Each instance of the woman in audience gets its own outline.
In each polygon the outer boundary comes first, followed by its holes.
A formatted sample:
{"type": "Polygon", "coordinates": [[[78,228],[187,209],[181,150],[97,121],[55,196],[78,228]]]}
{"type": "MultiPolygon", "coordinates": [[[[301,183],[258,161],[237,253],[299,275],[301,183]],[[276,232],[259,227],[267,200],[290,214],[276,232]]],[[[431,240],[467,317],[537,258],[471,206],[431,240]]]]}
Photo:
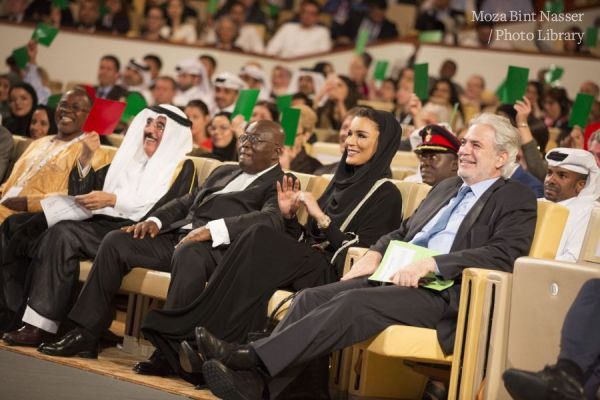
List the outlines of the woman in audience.
{"type": "Polygon", "coordinates": [[[262,100],[257,102],[255,106],[251,117],[250,122],[261,120],[266,120],[278,122],[279,120],[279,112],[276,105],[271,102],[262,100]]]}
{"type": "Polygon", "coordinates": [[[48,135],[53,135],[57,133],[57,126],[54,119],[54,112],[48,106],[43,105],[36,106],[32,115],[30,127],[30,135],[34,140],[48,135]]]}
{"type": "MultiPolygon", "coordinates": [[[[172,369],[181,372],[177,355],[181,341],[194,339],[194,326],[202,325],[223,340],[245,342],[249,332],[263,328],[269,299],[277,288],[288,288],[296,291],[338,280],[341,275],[347,248],[351,246],[368,246],[376,242],[379,236],[396,228],[401,221],[401,196],[394,184],[379,180],[390,176],[390,164],[398,146],[400,127],[392,114],[368,109],[361,109],[353,120],[349,130],[344,153],[334,177],[317,201],[310,192],[300,192],[299,184],[288,176],[278,187],[278,203],[286,223],[286,233],[280,233],[263,226],[252,227],[235,241],[214,273],[209,284],[192,304],[182,309],[152,311],[146,319],[143,328],[145,335],[165,357],[172,369]],[[302,227],[295,216],[302,204],[309,214],[308,222],[302,227]]],[[[173,275],[171,279],[185,279],[186,273],[173,275]]]]}
{"type": "MultiPolygon", "coordinates": [[[[356,107],[349,110],[344,118],[342,125],[339,131],[338,140],[340,148],[340,153],[343,154],[345,147],[345,143],[351,123],[353,119],[361,108],[356,107]]],[[[322,166],[316,169],[314,173],[315,175],[334,174],[339,166],[339,161],[334,163],[322,166]]]]}
{"type": "Polygon", "coordinates": [[[552,128],[567,129],[568,118],[570,109],[570,103],[565,89],[556,87],[548,90],[544,97],[544,122],[548,128],[552,128]]]}
{"type": "Polygon", "coordinates": [[[230,161],[237,161],[238,156],[237,151],[237,139],[231,124],[230,119],[231,113],[227,112],[220,112],[213,117],[208,127],[208,131],[213,144],[212,155],[221,162],[230,161]]]}
{"type": "Polygon", "coordinates": [[[305,145],[309,140],[314,130],[317,121],[317,117],[314,111],[309,107],[304,105],[294,107],[300,110],[300,117],[293,146],[285,146],[279,160],[281,167],[285,170],[290,170],[294,172],[313,174],[316,169],[322,166],[319,160],[308,155],[305,150],[305,145]]]}
{"type": "Polygon", "coordinates": [[[319,119],[318,128],[329,128],[337,130],[341,127],[343,118],[348,109],[356,106],[358,101],[361,97],[356,84],[346,76],[342,76],[330,75],[314,100],[314,104],[317,108],[317,114],[319,119]],[[324,101],[322,105],[319,104],[324,101]]]}
{"type": "Polygon", "coordinates": [[[529,81],[527,87],[525,96],[528,98],[531,103],[532,107],[532,115],[537,118],[543,118],[543,110],[542,112],[543,104],[542,100],[543,96],[544,86],[540,82],[536,81],[529,81]]]}
{"type": "Polygon", "coordinates": [[[282,65],[277,65],[272,69],[271,76],[271,89],[272,91],[271,95],[274,99],[278,96],[284,95],[288,94],[288,90],[292,75],[291,70],[282,65]]]}
{"type": "Polygon", "coordinates": [[[430,97],[428,102],[446,107],[453,116],[453,120],[449,121],[453,132],[457,132],[461,130],[464,125],[464,117],[462,107],[456,89],[450,80],[442,78],[435,82],[430,92],[430,97]],[[457,110],[453,113],[453,109],[457,104],[457,110]]]}
{"type": "Polygon", "coordinates": [[[396,81],[391,78],[387,78],[381,82],[379,88],[376,83],[374,90],[374,96],[373,100],[394,104],[396,99],[396,81]]]}
{"type": "Polygon", "coordinates": [[[184,110],[185,114],[192,122],[192,129],[191,127],[194,149],[191,155],[196,155],[194,150],[198,149],[200,150],[199,155],[207,152],[211,152],[213,148],[213,144],[211,139],[207,134],[207,121],[210,117],[208,108],[204,102],[200,100],[191,100],[186,106],[184,110]]]}
{"type": "Polygon", "coordinates": [[[37,95],[33,87],[26,83],[17,83],[10,89],[9,98],[10,116],[3,121],[3,125],[14,135],[29,136],[29,130],[34,108],[38,103],[37,95]]]}
{"type": "Polygon", "coordinates": [[[166,8],[167,20],[167,25],[162,30],[162,35],[172,42],[186,43],[190,44],[196,42],[197,36],[196,28],[194,23],[186,21],[184,17],[184,9],[185,5],[183,0],[168,0],[166,8]]]}
{"type": "Polygon", "coordinates": [[[140,33],[140,37],[147,40],[156,41],[164,41],[166,38],[164,31],[169,29],[166,25],[166,14],[162,7],[156,6],[151,6],[146,9],[144,24],[140,33]]]}

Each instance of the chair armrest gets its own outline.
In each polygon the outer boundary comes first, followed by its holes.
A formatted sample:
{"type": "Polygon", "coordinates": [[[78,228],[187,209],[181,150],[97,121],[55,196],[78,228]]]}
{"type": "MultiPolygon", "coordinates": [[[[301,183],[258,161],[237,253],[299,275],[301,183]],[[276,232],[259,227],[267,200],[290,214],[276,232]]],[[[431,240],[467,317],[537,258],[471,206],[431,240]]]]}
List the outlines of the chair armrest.
{"type": "Polygon", "coordinates": [[[347,253],[344,265],[343,274],[344,275],[349,271],[356,261],[362,257],[368,250],[368,248],[356,247],[350,247],[347,252],[347,253]]]}

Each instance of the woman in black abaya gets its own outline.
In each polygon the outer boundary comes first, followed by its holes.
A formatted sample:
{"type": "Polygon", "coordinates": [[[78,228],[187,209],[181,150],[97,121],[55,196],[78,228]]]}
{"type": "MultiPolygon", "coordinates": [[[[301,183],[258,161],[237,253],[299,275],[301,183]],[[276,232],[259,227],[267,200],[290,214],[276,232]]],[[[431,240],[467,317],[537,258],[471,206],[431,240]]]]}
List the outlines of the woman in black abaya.
{"type": "MultiPolygon", "coordinates": [[[[286,221],[286,234],[280,233],[264,226],[256,226],[249,229],[232,244],[204,290],[194,283],[186,281],[186,270],[173,270],[167,303],[170,307],[150,312],[143,324],[143,333],[158,349],[152,359],[166,361],[174,371],[181,373],[177,352],[181,341],[193,339],[195,326],[203,326],[218,337],[231,342],[245,342],[248,333],[263,328],[269,299],[277,289],[299,290],[333,282],[341,277],[346,249],[351,246],[366,247],[376,242],[379,237],[397,228],[401,222],[401,196],[394,184],[381,178],[390,177],[390,164],[400,141],[400,127],[392,114],[368,109],[361,109],[353,120],[346,141],[346,148],[334,177],[322,196],[316,201],[310,193],[301,193],[289,178],[278,184],[278,197],[280,209],[286,221]],[[303,226],[298,223],[295,214],[301,204],[306,208],[309,214],[308,222],[303,226]]],[[[185,267],[193,269],[194,265],[185,267]]]]}

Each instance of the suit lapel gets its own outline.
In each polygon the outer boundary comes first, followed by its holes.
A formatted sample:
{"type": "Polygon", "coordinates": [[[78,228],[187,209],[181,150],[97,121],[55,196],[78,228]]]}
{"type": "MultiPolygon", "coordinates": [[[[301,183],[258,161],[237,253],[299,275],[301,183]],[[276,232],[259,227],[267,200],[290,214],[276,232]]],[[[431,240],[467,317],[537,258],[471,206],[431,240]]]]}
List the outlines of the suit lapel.
{"type": "Polygon", "coordinates": [[[454,241],[452,245],[452,249],[457,248],[456,246],[464,241],[467,237],[468,232],[472,229],[486,204],[493,193],[493,192],[506,183],[501,176],[491,187],[486,190],[473,206],[463,220],[456,234],[454,241]]]}
{"type": "Polygon", "coordinates": [[[199,192],[195,200],[195,206],[198,206],[211,199],[217,195],[215,193],[223,189],[225,186],[242,173],[242,169],[235,169],[226,174],[222,177],[217,180],[211,187],[205,188],[199,192]]]}

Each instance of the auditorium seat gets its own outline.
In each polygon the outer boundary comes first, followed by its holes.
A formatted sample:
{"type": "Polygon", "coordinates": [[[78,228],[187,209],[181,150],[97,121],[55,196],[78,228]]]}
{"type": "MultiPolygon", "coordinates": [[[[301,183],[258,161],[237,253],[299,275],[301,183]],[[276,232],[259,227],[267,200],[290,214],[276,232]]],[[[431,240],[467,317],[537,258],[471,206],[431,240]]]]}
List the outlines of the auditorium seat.
{"type": "Polygon", "coordinates": [[[310,148],[309,155],[319,160],[322,164],[326,165],[340,161],[342,154],[339,145],[336,143],[314,142],[310,148]]]}
{"type": "Polygon", "coordinates": [[[12,135],[13,143],[13,148],[8,167],[2,182],[1,183],[8,179],[16,161],[25,151],[30,144],[31,144],[32,140],[31,138],[17,135],[12,135]]]}
{"type": "Polygon", "coordinates": [[[122,141],[123,143],[124,137],[126,135],[120,134],[109,134],[111,135],[107,135],[106,138],[110,144],[110,145],[118,148],[119,146],[120,148],[122,141]]]}
{"type": "Polygon", "coordinates": [[[206,179],[215,168],[216,168],[223,163],[215,159],[200,157],[187,157],[195,163],[198,180],[198,185],[202,185],[206,179]]]}

